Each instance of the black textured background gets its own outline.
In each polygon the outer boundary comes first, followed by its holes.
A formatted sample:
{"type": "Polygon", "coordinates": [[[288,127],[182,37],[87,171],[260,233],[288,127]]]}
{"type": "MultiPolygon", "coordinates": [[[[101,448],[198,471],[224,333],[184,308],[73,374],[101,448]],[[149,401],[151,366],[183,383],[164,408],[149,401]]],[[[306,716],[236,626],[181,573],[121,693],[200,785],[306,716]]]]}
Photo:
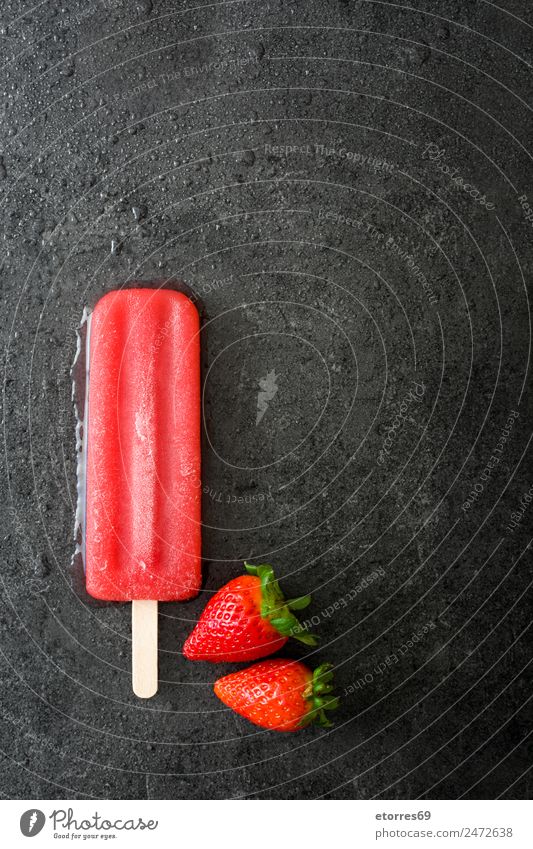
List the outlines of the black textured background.
{"type": "Polygon", "coordinates": [[[531,411],[527,403],[532,225],[526,203],[533,202],[531,141],[532,10],[526,0],[397,3],[378,0],[184,2],[171,0],[18,3],[2,2],[0,97],[4,447],[1,591],[1,791],[6,797],[51,798],[315,798],[525,798],[531,791],[527,671],[531,568],[531,411]],[[140,702],[131,695],[129,605],[98,606],[74,591],[69,567],[75,495],[75,447],[70,375],[82,307],[118,285],[183,278],[204,306],[204,460],[205,592],[193,603],[161,605],[160,691],[152,701],[140,702]],[[333,660],[343,701],[334,730],[285,735],[262,732],[225,709],[212,693],[213,678],[231,668],[184,662],[179,648],[210,593],[239,572],[244,557],[274,563],[289,594],[313,591],[312,616],[323,643],[308,661],[333,660]],[[259,381],[274,371],[277,391],[257,425],[259,381]]]}

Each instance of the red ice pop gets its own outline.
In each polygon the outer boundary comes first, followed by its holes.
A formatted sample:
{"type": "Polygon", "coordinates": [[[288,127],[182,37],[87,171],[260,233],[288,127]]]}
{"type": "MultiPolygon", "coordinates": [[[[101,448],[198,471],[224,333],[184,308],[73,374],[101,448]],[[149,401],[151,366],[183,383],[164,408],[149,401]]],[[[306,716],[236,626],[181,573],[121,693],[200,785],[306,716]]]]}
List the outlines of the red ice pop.
{"type": "Polygon", "coordinates": [[[157,601],[189,599],[198,593],[201,584],[200,387],[199,317],[195,306],[184,294],[168,290],[135,289],[110,292],[98,302],[90,318],[89,345],[89,382],[87,427],[85,554],[87,592],[96,598],[114,601],[133,601],[133,687],[140,696],[152,695],[157,690],[157,601]]]}

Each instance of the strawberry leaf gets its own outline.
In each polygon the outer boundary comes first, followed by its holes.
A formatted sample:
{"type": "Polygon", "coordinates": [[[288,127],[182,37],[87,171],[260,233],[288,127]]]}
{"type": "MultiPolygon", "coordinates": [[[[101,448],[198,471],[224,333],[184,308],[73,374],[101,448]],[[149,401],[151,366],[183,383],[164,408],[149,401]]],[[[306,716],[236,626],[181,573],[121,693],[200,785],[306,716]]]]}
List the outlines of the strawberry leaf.
{"type": "Polygon", "coordinates": [[[304,693],[304,697],[308,700],[310,708],[308,712],[302,721],[302,727],[312,722],[323,728],[331,727],[332,723],[325,712],[337,709],[340,703],[340,699],[332,695],[333,685],[333,668],[331,663],[325,663],[316,668],[313,673],[312,679],[308,687],[304,693]]]}
{"type": "Polygon", "coordinates": [[[312,599],[309,595],[298,597],[287,601],[275,577],[273,568],[269,564],[252,565],[245,561],[244,565],[248,574],[258,577],[261,582],[261,617],[269,622],[283,636],[292,637],[309,646],[315,646],[318,642],[318,636],[306,632],[304,628],[292,611],[306,608],[312,599]]]}
{"type": "Polygon", "coordinates": [[[298,610],[305,609],[311,602],[311,595],[307,595],[286,601],[286,605],[292,610],[298,610]]]}

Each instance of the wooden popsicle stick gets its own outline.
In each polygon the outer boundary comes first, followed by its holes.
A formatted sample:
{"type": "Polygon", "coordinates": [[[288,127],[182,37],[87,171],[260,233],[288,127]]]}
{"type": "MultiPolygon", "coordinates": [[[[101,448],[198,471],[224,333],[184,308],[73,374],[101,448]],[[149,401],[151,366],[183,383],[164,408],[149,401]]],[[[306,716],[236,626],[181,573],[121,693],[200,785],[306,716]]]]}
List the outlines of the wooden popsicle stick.
{"type": "Polygon", "coordinates": [[[132,685],[134,693],[141,698],[150,698],[156,694],[158,687],[158,602],[153,600],[133,600],[132,605],[132,685]]]}

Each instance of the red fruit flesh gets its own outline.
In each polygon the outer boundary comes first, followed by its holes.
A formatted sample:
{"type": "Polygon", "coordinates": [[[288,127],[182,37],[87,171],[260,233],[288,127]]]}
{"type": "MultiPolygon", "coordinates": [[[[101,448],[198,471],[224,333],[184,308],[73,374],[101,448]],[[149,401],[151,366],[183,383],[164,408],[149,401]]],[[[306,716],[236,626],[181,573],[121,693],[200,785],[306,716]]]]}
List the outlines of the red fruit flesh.
{"type": "Polygon", "coordinates": [[[249,668],[228,675],[215,682],[214,692],[223,703],[242,716],[260,727],[285,732],[300,730],[306,723],[305,719],[310,710],[311,705],[307,697],[312,686],[312,672],[301,662],[273,659],[260,662],[249,668]]]}
{"type": "Polygon", "coordinates": [[[246,575],[232,580],[214,595],[206,606],[197,625],[185,643],[182,653],[190,660],[202,660],[214,662],[228,661],[239,662],[254,660],[276,652],[286,643],[288,638],[282,635],[265,619],[261,617],[261,581],[257,577],[246,575]]]}

